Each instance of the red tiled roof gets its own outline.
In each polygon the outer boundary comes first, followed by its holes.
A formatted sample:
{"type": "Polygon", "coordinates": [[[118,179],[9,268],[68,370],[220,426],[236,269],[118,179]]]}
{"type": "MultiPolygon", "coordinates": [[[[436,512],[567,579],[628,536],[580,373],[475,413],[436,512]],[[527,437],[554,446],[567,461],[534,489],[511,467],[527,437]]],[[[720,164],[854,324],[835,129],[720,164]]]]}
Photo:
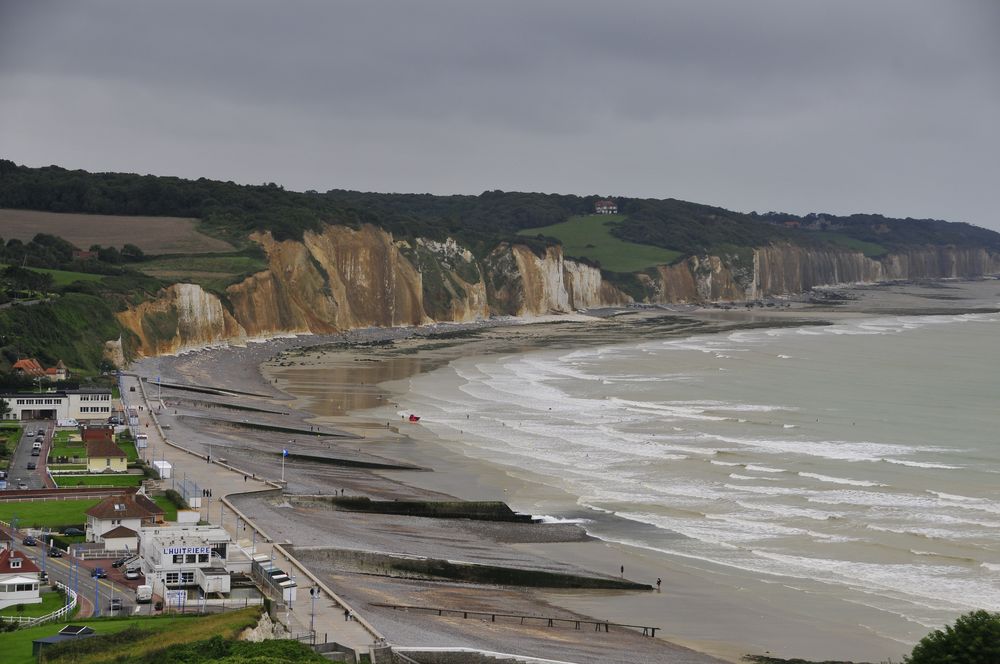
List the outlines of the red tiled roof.
{"type": "Polygon", "coordinates": [[[137,532],[124,526],[118,526],[104,533],[100,536],[102,539],[113,538],[137,537],[137,532]]]}
{"type": "Polygon", "coordinates": [[[85,515],[100,519],[117,519],[128,518],[151,519],[156,515],[138,503],[135,495],[124,495],[110,496],[91,508],[85,511],[85,515]]]}
{"type": "Polygon", "coordinates": [[[40,570],[33,562],[22,554],[11,549],[5,549],[0,554],[0,574],[27,573],[38,573],[40,570]],[[12,567],[10,561],[12,557],[20,558],[21,562],[20,567],[12,567]]]}
{"type": "Polygon", "coordinates": [[[19,370],[30,375],[43,375],[45,372],[43,367],[34,358],[27,358],[16,361],[12,366],[12,370],[17,371],[19,370]]]}
{"type": "Polygon", "coordinates": [[[105,440],[91,440],[86,443],[87,456],[91,458],[98,457],[126,457],[126,453],[113,442],[105,440]]]}
{"type": "Polygon", "coordinates": [[[162,508],[146,495],[141,493],[136,493],[133,497],[138,505],[146,509],[149,513],[157,516],[165,514],[165,510],[162,508]]]}

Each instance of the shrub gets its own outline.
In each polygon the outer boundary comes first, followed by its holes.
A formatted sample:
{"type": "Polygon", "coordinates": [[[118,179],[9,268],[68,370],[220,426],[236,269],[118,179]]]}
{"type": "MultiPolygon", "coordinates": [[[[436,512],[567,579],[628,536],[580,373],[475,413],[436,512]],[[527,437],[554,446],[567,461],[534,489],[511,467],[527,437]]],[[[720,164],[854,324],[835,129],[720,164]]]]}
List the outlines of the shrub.
{"type": "Polygon", "coordinates": [[[984,610],[979,610],[963,615],[956,620],[953,626],[947,626],[942,630],[936,630],[923,638],[914,648],[910,656],[903,659],[906,664],[995,664],[1000,661],[1000,613],[991,613],[984,610]]]}

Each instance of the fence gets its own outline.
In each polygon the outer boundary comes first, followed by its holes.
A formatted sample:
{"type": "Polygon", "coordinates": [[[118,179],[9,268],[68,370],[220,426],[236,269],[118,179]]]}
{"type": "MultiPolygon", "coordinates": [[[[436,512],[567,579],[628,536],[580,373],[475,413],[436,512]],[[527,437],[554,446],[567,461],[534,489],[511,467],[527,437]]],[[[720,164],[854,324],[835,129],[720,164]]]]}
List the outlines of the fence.
{"type": "Polygon", "coordinates": [[[35,626],[62,618],[72,613],[76,608],[78,601],[77,593],[61,582],[56,582],[55,586],[65,593],[67,600],[63,606],[55,611],[40,617],[29,617],[17,616],[3,617],[2,621],[19,623],[22,628],[35,626]]]}

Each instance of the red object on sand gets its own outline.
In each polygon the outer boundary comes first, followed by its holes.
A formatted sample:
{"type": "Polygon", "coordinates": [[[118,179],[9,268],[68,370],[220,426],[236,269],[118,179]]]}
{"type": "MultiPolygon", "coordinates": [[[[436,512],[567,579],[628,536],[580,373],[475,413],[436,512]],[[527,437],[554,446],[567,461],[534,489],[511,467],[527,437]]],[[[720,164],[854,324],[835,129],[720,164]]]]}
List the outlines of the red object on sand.
{"type": "Polygon", "coordinates": [[[421,417],[411,414],[409,416],[409,421],[412,422],[417,422],[421,419],[419,418],[421,417]]]}

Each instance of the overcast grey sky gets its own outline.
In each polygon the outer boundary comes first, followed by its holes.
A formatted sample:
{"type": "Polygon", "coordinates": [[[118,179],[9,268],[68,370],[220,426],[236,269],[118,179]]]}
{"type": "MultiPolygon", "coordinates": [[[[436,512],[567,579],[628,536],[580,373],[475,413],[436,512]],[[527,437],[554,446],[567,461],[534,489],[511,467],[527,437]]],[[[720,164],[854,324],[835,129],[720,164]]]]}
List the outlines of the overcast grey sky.
{"type": "Polygon", "coordinates": [[[741,210],[865,212],[966,221],[1000,230],[1000,0],[704,0],[632,2],[316,1],[0,0],[0,155],[20,163],[282,184],[297,190],[340,188],[399,192],[474,193],[494,189],[679,198],[741,210]]]}

